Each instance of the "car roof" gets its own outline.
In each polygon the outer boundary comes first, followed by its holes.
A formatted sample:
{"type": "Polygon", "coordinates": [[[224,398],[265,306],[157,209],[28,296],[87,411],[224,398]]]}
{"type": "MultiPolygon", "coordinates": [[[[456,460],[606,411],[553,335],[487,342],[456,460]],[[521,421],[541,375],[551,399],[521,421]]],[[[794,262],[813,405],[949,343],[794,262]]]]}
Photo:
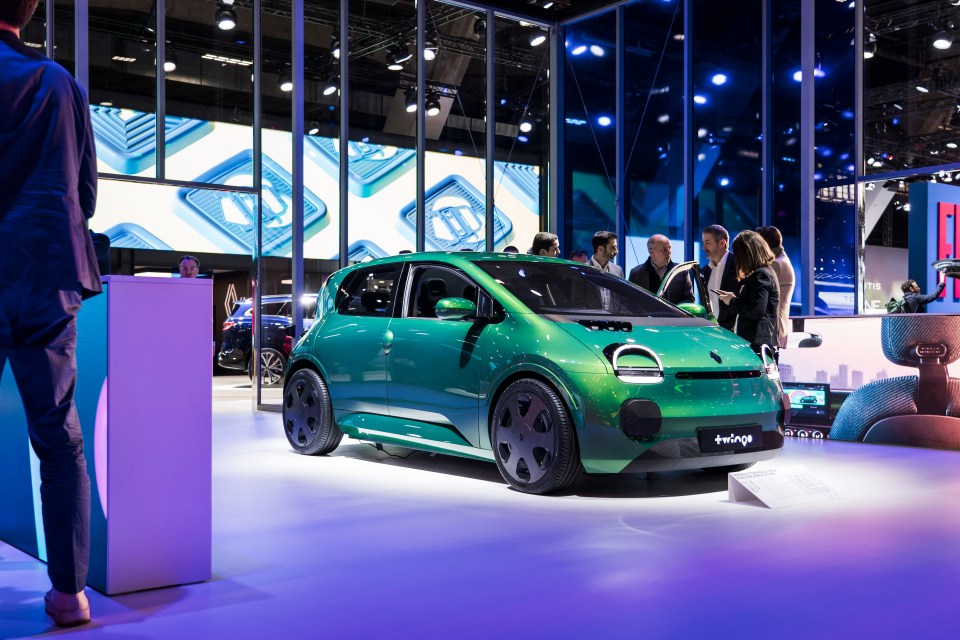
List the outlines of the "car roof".
{"type": "Polygon", "coordinates": [[[427,261],[432,262],[439,262],[461,266],[465,264],[492,261],[514,260],[524,262],[542,262],[569,263],[568,260],[528,254],[520,254],[497,252],[449,251],[433,251],[398,255],[381,258],[356,264],[346,268],[351,270],[379,264],[384,264],[427,261]]]}

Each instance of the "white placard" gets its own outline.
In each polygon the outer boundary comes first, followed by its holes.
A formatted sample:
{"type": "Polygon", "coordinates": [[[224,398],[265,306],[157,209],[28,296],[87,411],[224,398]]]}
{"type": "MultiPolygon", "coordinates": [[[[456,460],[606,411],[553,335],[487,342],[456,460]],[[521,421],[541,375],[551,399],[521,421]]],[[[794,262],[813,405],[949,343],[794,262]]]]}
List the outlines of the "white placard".
{"type": "Polygon", "coordinates": [[[758,500],[770,509],[838,499],[837,493],[818,478],[814,476],[802,465],[775,468],[750,470],[728,474],[729,501],[736,502],[751,500],[758,500]]]}

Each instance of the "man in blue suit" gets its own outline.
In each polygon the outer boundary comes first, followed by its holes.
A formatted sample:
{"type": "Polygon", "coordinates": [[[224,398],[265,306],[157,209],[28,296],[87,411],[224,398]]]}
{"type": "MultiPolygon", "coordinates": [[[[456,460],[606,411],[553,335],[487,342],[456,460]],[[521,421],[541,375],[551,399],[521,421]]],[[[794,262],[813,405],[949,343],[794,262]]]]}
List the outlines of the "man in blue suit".
{"type": "Polygon", "coordinates": [[[62,627],[90,621],[89,604],[84,590],[89,558],[90,483],[87,474],[82,435],[73,399],[76,377],[76,316],[83,298],[101,291],[97,261],[86,222],[94,213],[97,179],[93,133],[85,94],[65,69],[22,44],[18,36],[36,10],[37,0],[0,0],[0,175],[3,181],[0,200],[0,373],[9,359],[24,405],[32,445],[40,461],[42,511],[51,586],[45,600],[47,613],[62,627]]]}

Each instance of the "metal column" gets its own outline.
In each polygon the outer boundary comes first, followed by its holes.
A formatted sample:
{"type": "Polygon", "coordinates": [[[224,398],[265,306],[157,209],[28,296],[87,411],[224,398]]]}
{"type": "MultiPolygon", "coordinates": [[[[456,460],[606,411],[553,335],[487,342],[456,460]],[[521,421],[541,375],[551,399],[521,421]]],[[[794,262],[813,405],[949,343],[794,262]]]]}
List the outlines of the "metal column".
{"type": "Polygon", "coordinates": [[[768,227],[772,222],[774,185],[773,148],[772,81],[772,26],[773,0],[763,0],[761,21],[762,33],[762,62],[761,66],[762,80],[761,135],[762,133],[761,152],[762,163],[761,168],[761,199],[760,224],[768,227]]]}
{"type": "Polygon", "coordinates": [[[864,169],[863,107],[864,85],[864,38],[866,34],[864,27],[864,2],[858,2],[856,6],[855,25],[855,85],[854,108],[855,117],[854,148],[854,177],[856,220],[854,244],[855,250],[854,313],[863,313],[864,295],[863,287],[865,272],[865,197],[863,177],[864,169]]]}
{"type": "Polygon", "coordinates": [[[156,133],[155,153],[156,171],[156,178],[160,180],[165,179],[165,132],[166,110],[165,83],[166,41],[165,24],[166,0],[155,0],[156,22],[155,28],[156,44],[155,48],[156,54],[155,62],[156,66],[155,72],[156,76],[156,117],[155,121],[156,133]]]}
{"type": "Polygon", "coordinates": [[[486,45],[486,106],[485,117],[486,121],[485,160],[486,203],[485,218],[485,251],[494,251],[495,207],[495,169],[495,93],[495,15],[493,9],[487,9],[486,14],[486,27],[485,31],[486,45]]]}
{"type": "MultiPolygon", "coordinates": [[[[425,250],[425,159],[426,149],[425,126],[425,65],[423,56],[426,24],[426,2],[422,0],[417,3],[417,25],[416,60],[417,67],[416,78],[416,98],[417,102],[416,119],[416,248],[419,253],[425,250]]],[[[345,189],[345,183],[340,187],[345,189]]]]}
{"type": "Polygon", "coordinates": [[[304,238],[304,171],[303,162],[304,140],[304,101],[305,95],[304,72],[304,0],[292,0],[292,28],[291,51],[293,89],[291,93],[292,109],[292,217],[291,225],[292,235],[291,273],[292,281],[292,308],[294,331],[293,341],[298,340],[303,331],[303,322],[302,301],[304,286],[303,244],[304,238]]]}
{"type": "Polygon", "coordinates": [[[694,254],[695,227],[698,217],[695,210],[697,199],[694,190],[695,181],[694,148],[694,133],[693,122],[694,118],[693,101],[693,13],[692,8],[693,0],[684,0],[684,31],[683,96],[683,168],[683,202],[684,220],[683,224],[684,260],[693,260],[697,258],[694,254]]]}
{"type": "Polygon", "coordinates": [[[800,236],[801,258],[801,315],[813,315],[815,307],[814,266],[815,201],[814,184],[814,128],[815,124],[814,101],[815,23],[814,1],[801,2],[801,75],[800,168],[801,231],[800,236]]]}
{"type": "Polygon", "coordinates": [[[615,48],[616,52],[615,75],[615,207],[616,214],[615,232],[619,240],[620,249],[616,257],[617,264],[625,271],[625,246],[627,241],[626,234],[628,230],[625,215],[625,159],[624,155],[625,137],[625,131],[624,120],[626,111],[624,99],[625,49],[625,40],[624,35],[625,25],[624,8],[621,4],[615,9],[616,25],[615,48]]]}
{"type": "MultiPolygon", "coordinates": [[[[550,70],[549,79],[550,103],[550,124],[549,161],[547,211],[548,219],[547,230],[561,237],[561,243],[565,243],[567,254],[572,247],[572,233],[568,233],[569,224],[565,200],[565,172],[562,148],[564,137],[565,114],[563,107],[563,92],[565,71],[564,64],[564,48],[565,28],[557,27],[550,30],[550,70]]],[[[545,212],[541,203],[541,215],[545,212]]],[[[542,221],[539,228],[544,228],[542,221]]]]}
{"type": "MultiPolygon", "coordinates": [[[[254,226],[254,240],[252,260],[253,281],[252,286],[254,312],[259,312],[262,300],[261,284],[263,275],[262,254],[262,235],[261,231],[262,221],[262,99],[261,83],[262,75],[262,57],[261,16],[262,0],[253,0],[253,100],[253,185],[256,189],[256,222],[254,226]]],[[[260,367],[259,357],[262,331],[258,321],[262,314],[256,313],[252,328],[253,370],[254,376],[252,385],[254,408],[259,409],[261,404],[260,367]]]]}
{"type": "MultiPolygon", "coordinates": [[[[340,148],[345,151],[348,147],[350,122],[349,117],[350,102],[349,97],[349,54],[350,50],[349,33],[349,0],[340,0],[339,28],[340,38],[340,89],[339,93],[340,101],[340,124],[339,128],[340,148]]],[[[339,249],[339,268],[348,266],[349,232],[348,221],[349,177],[348,152],[342,152],[339,158],[339,220],[340,226],[339,249]]]]}
{"type": "Polygon", "coordinates": [[[75,9],[75,79],[87,94],[89,99],[90,88],[89,83],[89,36],[88,23],[89,11],[88,0],[76,0],[75,9]]]}

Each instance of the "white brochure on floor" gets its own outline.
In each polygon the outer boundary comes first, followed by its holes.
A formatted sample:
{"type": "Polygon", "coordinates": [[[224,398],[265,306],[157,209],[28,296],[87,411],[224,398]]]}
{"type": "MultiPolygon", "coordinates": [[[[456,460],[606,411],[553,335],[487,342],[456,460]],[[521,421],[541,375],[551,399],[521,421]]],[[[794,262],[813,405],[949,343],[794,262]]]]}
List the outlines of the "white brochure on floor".
{"type": "Polygon", "coordinates": [[[802,465],[750,470],[728,474],[728,492],[730,502],[739,502],[751,500],[758,500],[770,509],[838,499],[836,492],[819,479],[814,476],[802,465]]]}

